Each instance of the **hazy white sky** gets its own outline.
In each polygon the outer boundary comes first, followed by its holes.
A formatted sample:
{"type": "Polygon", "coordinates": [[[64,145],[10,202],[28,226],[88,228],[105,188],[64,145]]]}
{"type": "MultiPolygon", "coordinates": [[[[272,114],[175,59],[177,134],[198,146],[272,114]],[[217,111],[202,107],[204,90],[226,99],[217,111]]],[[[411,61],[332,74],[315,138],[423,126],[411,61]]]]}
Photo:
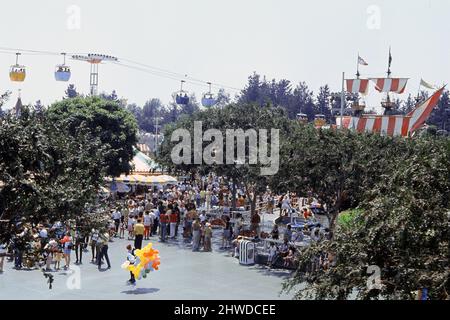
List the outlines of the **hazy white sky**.
{"type": "MultiPolygon", "coordinates": [[[[317,0],[311,1],[289,0],[60,0],[15,0],[1,2],[0,47],[20,48],[59,52],[98,52],[136,61],[201,79],[240,88],[244,86],[249,75],[254,71],[276,79],[288,79],[293,82],[306,81],[316,93],[319,86],[328,83],[334,91],[340,90],[341,73],[355,74],[357,52],[369,63],[369,67],[362,67],[360,72],[381,77],[386,70],[388,47],[392,46],[393,63],[392,70],[394,75],[410,77],[409,92],[416,94],[421,76],[430,83],[441,84],[450,80],[450,0],[317,0]],[[66,11],[73,5],[80,7],[80,30],[67,27],[74,16],[66,11]]],[[[8,69],[15,59],[13,55],[0,54],[0,92],[12,89],[14,96],[5,108],[10,108],[15,102],[18,87],[22,89],[22,96],[25,103],[41,100],[48,104],[62,97],[68,83],[56,82],[53,77],[54,66],[62,62],[60,56],[22,55],[20,62],[28,67],[27,80],[21,84],[9,82],[8,69]]],[[[100,65],[99,90],[109,92],[114,89],[129,101],[143,104],[148,98],[157,97],[164,102],[171,100],[171,93],[179,88],[179,82],[111,64],[100,65]]],[[[89,65],[82,62],[67,60],[72,67],[72,82],[81,92],[89,93],[89,65]]],[[[186,89],[200,95],[207,88],[188,84],[186,89]]]]}

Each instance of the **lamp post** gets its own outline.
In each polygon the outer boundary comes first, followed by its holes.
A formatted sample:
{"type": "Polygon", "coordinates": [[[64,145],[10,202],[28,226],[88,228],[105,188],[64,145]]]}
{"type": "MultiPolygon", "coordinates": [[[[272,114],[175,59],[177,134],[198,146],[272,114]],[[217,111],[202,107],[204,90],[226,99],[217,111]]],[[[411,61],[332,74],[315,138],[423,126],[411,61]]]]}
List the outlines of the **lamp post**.
{"type": "Polygon", "coordinates": [[[158,156],[158,142],[159,144],[158,127],[159,127],[158,120],[162,120],[164,118],[160,117],[157,117],[155,112],[155,155],[158,156]]]}

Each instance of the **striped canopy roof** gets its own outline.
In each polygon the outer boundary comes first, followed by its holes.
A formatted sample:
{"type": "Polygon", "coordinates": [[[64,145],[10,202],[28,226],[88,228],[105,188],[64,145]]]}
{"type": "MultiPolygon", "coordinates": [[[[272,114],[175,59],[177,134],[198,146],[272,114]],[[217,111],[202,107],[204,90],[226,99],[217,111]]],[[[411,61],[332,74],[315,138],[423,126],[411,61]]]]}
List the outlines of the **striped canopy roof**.
{"type": "Polygon", "coordinates": [[[132,164],[134,168],[133,172],[150,172],[153,170],[159,171],[160,170],[160,166],[152,159],[148,156],[142,152],[138,151],[134,157],[133,156],[132,164]]]}
{"type": "Polygon", "coordinates": [[[177,182],[177,178],[167,175],[155,175],[149,176],[134,174],[130,175],[121,175],[120,177],[113,179],[117,182],[121,182],[126,184],[135,185],[146,185],[173,184],[177,182]]]}

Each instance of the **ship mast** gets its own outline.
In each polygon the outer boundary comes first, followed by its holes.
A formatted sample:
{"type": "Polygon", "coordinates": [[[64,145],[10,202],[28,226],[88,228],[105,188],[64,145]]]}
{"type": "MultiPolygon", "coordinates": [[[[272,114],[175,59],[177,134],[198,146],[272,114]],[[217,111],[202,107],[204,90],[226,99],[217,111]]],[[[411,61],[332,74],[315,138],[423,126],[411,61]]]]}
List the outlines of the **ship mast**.
{"type": "Polygon", "coordinates": [[[360,78],[359,65],[360,64],[359,57],[359,52],[358,52],[357,67],[357,71],[356,76],[358,80],[360,78]]]}
{"type": "MultiPolygon", "coordinates": [[[[365,104],[360,103],[360,99],[359,94],[361,93],[357,93],[358,95],[358,97],[353,101],[352,105],[353,115],[356,116],[360,116],[363,112],[365,108],[365,104]]],[[[359,66],[361,62],[359,53],[358,51],[357,62],[357,67],[356,80],[360,80],[360,77],[361,75],[359,71],[359,66]]]]}
{"type": "MultiPolygon", "coordinates": [[[[385,101],[382,101],[382,107],[385,109],[384,114],[385,115],[389,115],[391,112],[394,105],[390,98],[389,93],[389,91],[388,90],[385,101]]],[[[390,79],[391,77],[391,68],[392,58],[391,51],[391,47],[389,47],[388,67],[387,74],[387,79],[390,79]]]]}

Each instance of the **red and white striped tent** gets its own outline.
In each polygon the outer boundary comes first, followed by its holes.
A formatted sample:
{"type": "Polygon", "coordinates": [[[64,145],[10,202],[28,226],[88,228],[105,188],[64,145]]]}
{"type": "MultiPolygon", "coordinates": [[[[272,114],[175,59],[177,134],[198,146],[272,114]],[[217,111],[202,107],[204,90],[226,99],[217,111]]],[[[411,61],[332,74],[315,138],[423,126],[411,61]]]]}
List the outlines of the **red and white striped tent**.
{"type": "MultiPolygon", "coordinates": [[[[390,136],[408,136],[423,125],[430,115],[433,109],[439,101],[444,89],[444,87],[437,91],[429,98],[425,101],[420,103],[409,113],[405,116],[399,115],[363,115],[359,117],[346,116],[342,117],[338,116],[336,120],[337,127],[351,129],[353,129],[359,132],[372,132],[390,136]]],[[[395,83],[397,90],[402,91],[402,83],[395,83]]],[[[386,85],[384,83],[382,87],[377,87],[377,90],[382,88],[386,85]]],[[[391,91],[390,87],[387,91],[391,91]]],[[[389,87],[392,83],[387,85],[389,87]]]]}

